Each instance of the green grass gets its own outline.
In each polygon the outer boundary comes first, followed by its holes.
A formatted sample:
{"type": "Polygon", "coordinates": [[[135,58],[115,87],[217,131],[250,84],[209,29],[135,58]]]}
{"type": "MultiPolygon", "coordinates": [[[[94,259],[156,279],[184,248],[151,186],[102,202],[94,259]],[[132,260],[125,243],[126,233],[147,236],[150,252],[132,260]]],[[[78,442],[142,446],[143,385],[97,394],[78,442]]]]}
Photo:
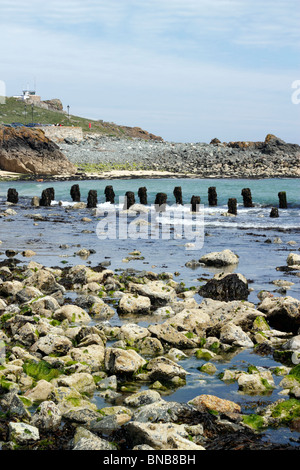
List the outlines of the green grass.
{"type": "Polygon", "coordinates": [[[32,114],[31,105],[27,105],[27,113],[25,113],[25,102],[12,97],[5,98],[5,104],[0,104],[0,124],[9,124],[13,122],[19,122],[26,124],[33,122],[35,123],[48,124],[61,124],[67,126],[81,127],[84,133],[87,132],[99,133],[107,136],[130,137],[130,130],[123,126],[98,120],[99,121],[72,115],[68,116],[67,114],[55,111],[44,109],[34,105],[32,121],[32,114]],[[89,129],[89,123],[91,123],[91,129],[89,129]]]}

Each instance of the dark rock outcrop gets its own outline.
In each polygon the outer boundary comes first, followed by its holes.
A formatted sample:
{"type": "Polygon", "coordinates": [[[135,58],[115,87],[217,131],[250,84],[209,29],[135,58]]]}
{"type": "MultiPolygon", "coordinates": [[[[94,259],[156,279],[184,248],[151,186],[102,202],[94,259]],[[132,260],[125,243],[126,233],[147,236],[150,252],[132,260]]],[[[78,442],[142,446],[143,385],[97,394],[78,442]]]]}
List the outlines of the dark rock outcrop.
{"type": "Polygon", "coordinates": [[[215,300],[224,301],[243,300],[247,300],[249,293],[247,280],[243,276],[239,274],[233,273],[235,274],[221,274],[217,275],[206,283],[204,287],[200,287],[199,292],[201,296],[210,298],[215,300]]]}
{"type": "Polygon", "coordinates": [[[7,171],[24,174],[41,175],[57,175],[66,174],[71,175],[76,172],[75,166],[69,161],[56,144],[46,137],[42,129],[21,127],[15,128],[0,126],[0,169],[7,171]]]}

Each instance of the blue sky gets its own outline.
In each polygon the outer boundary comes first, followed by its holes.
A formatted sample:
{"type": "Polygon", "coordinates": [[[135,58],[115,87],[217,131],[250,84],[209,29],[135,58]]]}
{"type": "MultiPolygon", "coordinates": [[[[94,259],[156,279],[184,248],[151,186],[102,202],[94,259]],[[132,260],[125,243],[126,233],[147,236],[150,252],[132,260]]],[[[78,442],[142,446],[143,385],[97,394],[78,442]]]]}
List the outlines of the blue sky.
{"type": "Polygon", "coordinates": [[[40,1],[0,0],[0,80],[5,82],[7,96],[19,94],[23,88],[35,86],[42,99],[60,98],[65,108],[70,105],[70,113],[94,119],[100,119],[130,126],[139,126],[170,141],[195,142],[208,142],[216,136],[222,141],[239,140],[262,140],[269,131],[289,142],[300,143],[299,124],[300,105],[292,104],[292,83],[300,78],[300,0],[84,0],[59,0],[40,1]]]}

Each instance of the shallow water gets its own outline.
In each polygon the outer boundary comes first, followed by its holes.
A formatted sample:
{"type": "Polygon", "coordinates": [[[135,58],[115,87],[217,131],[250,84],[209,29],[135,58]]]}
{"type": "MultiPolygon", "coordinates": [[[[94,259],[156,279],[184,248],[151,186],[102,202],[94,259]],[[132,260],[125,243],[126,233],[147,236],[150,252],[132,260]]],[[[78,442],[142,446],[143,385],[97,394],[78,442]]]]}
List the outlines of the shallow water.
{"type": "MultiPolygon", "coordinates": [[[[263,289],[273,292],[275,296],[281,296],[272,280],[283,279],[295,283],[285,294],[300,299],[300,288],[299,277],[275,269],[280,266],[285,266],[289,252],[298,252],[300,245],[300,179],[252,180],[138,179],[131,180],[43,182],[10,182],[0,183],[0,212],[6,209],[5,201],[8,187],[14,187],[19,193],[20,201],[14,208],[18,214],[0,219],[0,261],[6,258],[5,251],[12,248],[20,252],[26,249],[33,249],[38,254],[32,259],[47,266],[68,266],[79,264],[94,266],[105,261],[110,263],[109,269],[116,270],[133,269],[176,273],[174,280],[185,283],[187,287],[199,286],[198,277],[210,278],[220,270],[216,268],[200,267],[193,269],[184,266],[188,260],[198,260],[205,253],[230,249],[239,256],[239,264],[227,270],[242,273],[250,282],[251,291],[248,300],[258,305],[257,293],[263,289]],[[105,202],[104,189],[108,185],[113,185],[117,203],[113,208],[121,211],[123,202],[118,199],[128,191],[134,191],[138,202],[137,191],[139,187],[146,186],[148,191],[148,201],[152,223],[171,221],[172,230],[167,224],[157,238],[134,239],[129,236],[125,239],[110,239],[102,235],[103,239],[97,238],[97,225],[105,220],[107,209],[113,207],[105,202]],[[183,204],[189,204],[192,195],[200,195],[203,206],[204,225],[196,226],[196,234],[203,232],[203,246],[187,248],[186,243],[195,243],[192,238],[193,232],[184,230],[193,224],[188,206],[183,209],[171,206],[175,203],[173,192],[174,186],[182,186],[183,204]],[[70,189],[75,182],[79,184],[81,191],[81,200],[86,201],[89,189],[96,189],[98,193],[98,208],[102,215],[94,216],[91,210],[85,209],[76,210],[72,208],[70,189]],[[39,195],[47,187],[55,188],[55,200],[50,208],[32,208],[30,204],[31,198],[39,195]],[[158,215],[153,208],[155,196],[159,192],[167,193],[169,206],[164,214],[158,215]],[[271,207],[278,207],[278,191],[287,191],[288,209],[279,209],[280,217],[275,219],[269,217],[271,207]],[[228,197],[236,197],[238,202],[238,217],[226,217],[221,214],[227,211],[228,197]],[[218,207],[208,207],[207,188],[215,185],[218,195],[218,207]],[[244,208],[241,190],[248,187],[252,190],[253,208],[244,208]],[[122,262],[133,250],[140,250],[143,259],[122,262]],[[76,253],[81,248],[96,250],[85,260],[80,258],[76,253]],[[47,220],[39,221],[27,217],[35,213],[44,215],[47,220]],[[191,237],[181,238],[178,226],[191,237]],[[82,221],[83,217],[91,218],[90,222],[82,221]],[[273,243],[278,237],[282,243],[273,243]],[[290,240],[296,244],[290,245],[290,240]]],[[[239,392],[236,384],[225,384],[217,377],[224,369],[233,367],[247,369],[249,364],[270,367],[278,365],[272,358],[258,356],[251,350],[244,350],[234,356],[228,357],[228,361],[216,362],[217,373],[212,376],[199,372],[198,368],[204,361],[189,357],[180,362],[189,373],[186,386],[178,389],[165,396],[166,400],[185,402],[200,394],[212,394],[235,401],[241,405],[244,412],[252,412],[251,406],[259,400],[269,403],[281,397],[279,386],[269,395],[261,397],[244,395],[239,392]]],[[[283,442],[291,436],[287,428],[268,433],[268,437],[276,442],[283,442]]],[[[144,317],[135,320],[143,326],[160,320],[144,317]]],[[[109,323],[117,325],[133,319],[121,319],[116,313],[109,323]]],[[[26,265],[30,260],[19,253],[16,257],[26,265]]],[[[298,440],[300,434],[293,432],[292,436],[298,440]]],[[[195,299],[200,303],[202,298],[196,294],[195,299]]],[[[127,221],[130,225],[134,218],[130,217],[127,221]]],[[[281,381],[275,377],[276,385],[281,381]]],[[[104,403],[104,399],[98,399],[100,403],[104,403]]]]}

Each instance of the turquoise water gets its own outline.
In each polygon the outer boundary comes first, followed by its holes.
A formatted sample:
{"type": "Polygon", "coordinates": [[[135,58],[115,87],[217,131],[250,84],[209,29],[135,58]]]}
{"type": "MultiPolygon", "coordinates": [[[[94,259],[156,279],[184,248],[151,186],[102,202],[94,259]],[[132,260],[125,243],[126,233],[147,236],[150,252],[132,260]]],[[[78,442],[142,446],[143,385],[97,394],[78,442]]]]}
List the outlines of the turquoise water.
{"type": "MultiPolygon", "coordinates": [[[[158,179],[136,179],[132,180],[114,180],[46,182],[0,182],[0,212],[6,209],[5,201],[8,187],[14,187],[19,193],[20,201],[14,208],[17,214],[0,218],[0,262],[6,258],[5,249],[19,250],[32,249],[38,254],[32,259],[47,266],[71,266],[75,264],[84,264],[95,266],[104,261],[110,263],[109,268],[118,271],[133,269],[175,273],[174,280],[184,282],[187,287],[198,287],[200,277],[210,278],[220,270],[216,268],[200,267],[193,269],[186,267],[187,261],[196,260],[206,253],[230,249],[239,256],[239,265],[230,270],[244,274],[250,283],[251,291],[248,300],[257,305],[259,301],[257,295],[261,289],[269,290],[276,296],[289,295],[300,300],[299,278],[276,268],[286,265],[286,259],[290,252],[298,253],[300,246],[300,179],[245,180],[158,179]],[[98,193],[98,206],[103,215],[110,205],[105,202],[104,190],[107,185],[112,185],[116,194],[116,208],[123,208],[118,199],[128,191],[134,191],[138,202],[137,191],[139,187],[147,186],[149,208],[153,205],[157,192],[167,192],[169,207],[175,203],[173,192],[175,186],[182,186],[183,203],[188,204],[192,195],[200,195],[204,215],[203,244],[198,249],[187,249],[186,243],[192,240],[175,236],[155,238],[99,239],[97,235],[97,227],[103,216],[94,216],[89,209],[73,210],[69,189],[76,183],[80,184],[81,200],[86,201],[89,189],[96,189],[98,193]],[[32,196],[40,196],[43,189],[53,187],[55,191],[55,200],[50,208],[32,208],[30,204],[32,196]],[[287,191],[288,209],[279,209],[279,218],[273,219],[269,217],[271,207],[278,207],[278,191],[287,191]],[[238,200],[238,217],[224,217],[229,196],[238,200]],[[241,193],[242,188],[251,188],[254,207],[249,209],[244,208],[241,193]],[[272,282],[278,279],[290,280],[294,283],[285,295],[280,293],[272,282]],[[207,191],[209,186],[215,186],[218,194],[218,207],[208,207],[207,191]],[[81,248],[93,249],[94,253],[85,261],[75,254],[81,248]],[[141,251],[143,259],[124,262],[129,253],[137,249],[141,251]],[[46,219],[35,221],[27,216],[34,214],[42,214],[46,219]],[[91,221],[82,221],[85,216],[91,221]],[[273,242],[280,239],[280,243],[273,242]]],[[[280,379],[276,380],[276,389],[266,397],[248,396],[240,393],[236,384],[224,384],[218,376],[226,368],[247,368],[249,364],[269,367],[278,365],[272,357],[255,355],[252,350],[243,350],[237,354],[215,363],[218,372],[212,376],[202,373],[197,369],[203,362],[190,356],[179,363],[189,372],[186,386],[173,391],[164,399],[185,402],[202,393],[211,394],[235,401],[241,405],[244,412],[253,412],[252,407],[258,400],[268,403],[281,397],[279,383],[280,379]]],[[[290,438],[288,427],[267,435],[276,442],[284,442],[290,438]]],[[[147,317],[135,319],[136,323],[145,326],[160,320],[147,317]]],[[[119,326],[125,321],[134,321],[120,318],[116,312],[110,323],[119,326]]],[[[182,211],[174,207],[175,219],[181,220],[182,211]]],[[[17,258],[24,264],[30,262],[19,254],[17,258]]],[[[104,399],[94,398],[104,407],[104,399]]],[[[202,298],[196,294],[195,299],[200,303],[202,298]]],[[[299,438],[299,433],[292,433],[292,437],[299,438]]],[[[184,219],[182,224],[189,224],[190,220],[184,219]]],[[[190,211],[186,208],[185,216],[190,211]]],[[[168,217],[168,209],[164,217],[168,217]]]]}

